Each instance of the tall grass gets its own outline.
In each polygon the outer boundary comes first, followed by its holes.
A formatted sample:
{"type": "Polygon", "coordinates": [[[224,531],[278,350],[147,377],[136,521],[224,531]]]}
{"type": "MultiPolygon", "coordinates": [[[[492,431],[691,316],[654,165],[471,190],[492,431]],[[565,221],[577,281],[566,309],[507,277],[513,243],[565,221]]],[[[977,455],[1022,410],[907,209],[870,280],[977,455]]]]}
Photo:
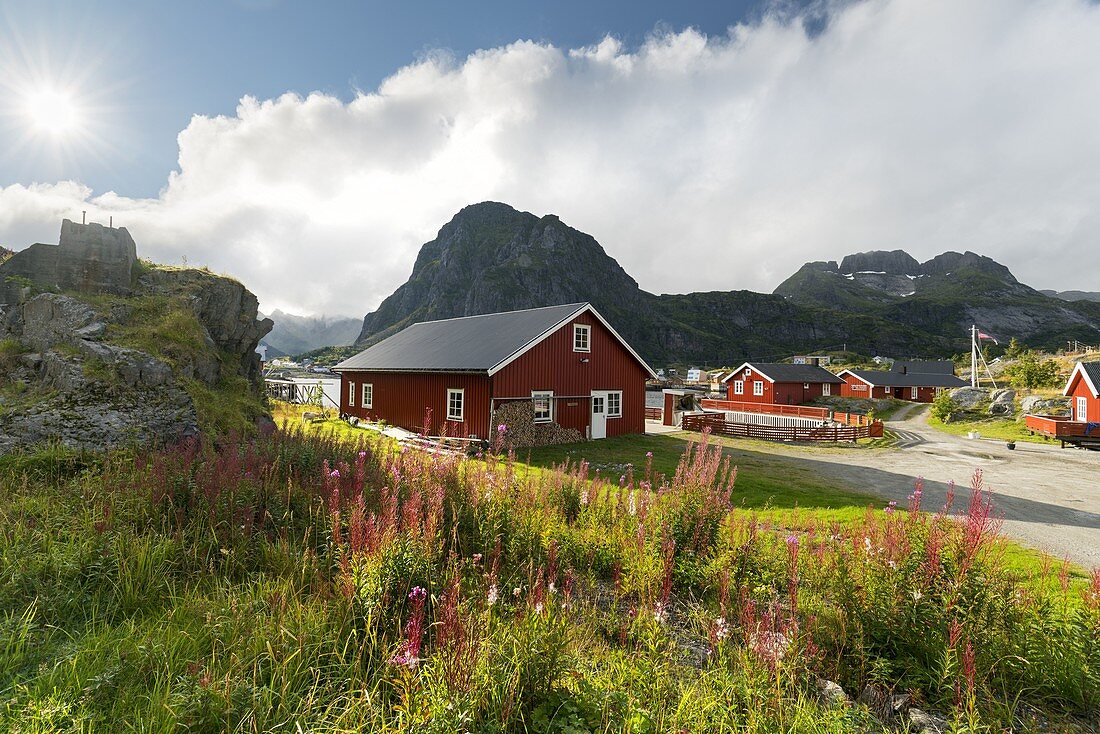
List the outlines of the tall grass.
{"type": "Polygon", "coordinates": [[[1050,579],[1019,577],[1003,562],[994,507],[978,473],[969,491],[966,521],[951,520],[944,507],[923,511],[918,481],[908,508],[869,509],[862,520],[842,526],[801,521],[793,533],[737,506],[736,468],[704,439],[688,448],[672,476],[657,475],[647,456],[615,476],[601,476],[582,461],[539,472],[519,471],[508,455],[466,459],[404,450],[381,438],[354,442],[284,428],[268,436],[202,443],[137,456],[118,454],[78,470],[43,471],[49,456],[0,469],[0,720],[12,731],[139,729],[143,731],[462,731],[643,732],[670,731],[845,731],[881,727],[865,707],[830,706],[815,697],[817,677],[837,680],[854,693],[870,683],[947,714],[960,729],[1021,727],[1024,712],[1038,709],[1057,722],[1089,721],[1100,698],[1100,573],[1081,589],[1053,568],[1050,579]]]}

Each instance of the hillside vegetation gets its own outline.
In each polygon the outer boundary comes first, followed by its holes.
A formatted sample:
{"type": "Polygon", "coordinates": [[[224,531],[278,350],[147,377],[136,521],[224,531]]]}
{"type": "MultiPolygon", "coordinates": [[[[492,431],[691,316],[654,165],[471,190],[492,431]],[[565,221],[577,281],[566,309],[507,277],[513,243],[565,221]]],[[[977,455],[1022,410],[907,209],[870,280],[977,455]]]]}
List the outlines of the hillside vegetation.
{"type": "Polygon", "coordinates": [[[1007,567],[980,476],[975,477],[964,522],[921,510],[919,481],[908,508],[873,509],[842,525],[813,520],[784,526],[739,506],[738,472],[705,442],[690,447],[666,477],[645,455],[620,457],[620,470],[597,472],[584,461],[536,470],[493,455],[468,460],[403,450],[381,439],[355,443],[282,430],[247,441],[187,442],[173,450],[95,458],[58,451],[0,461],[0,723],[13,731],[140,729],[144,731],[690,732],[881,731],[890,726],[951,726],[957,731],[1086,731],[1100,711],[1100,573],[1075,584],[1067,567],[1024,577],[1007,567]],[[852,706],[825,679],[862,698],[852,706]]]}

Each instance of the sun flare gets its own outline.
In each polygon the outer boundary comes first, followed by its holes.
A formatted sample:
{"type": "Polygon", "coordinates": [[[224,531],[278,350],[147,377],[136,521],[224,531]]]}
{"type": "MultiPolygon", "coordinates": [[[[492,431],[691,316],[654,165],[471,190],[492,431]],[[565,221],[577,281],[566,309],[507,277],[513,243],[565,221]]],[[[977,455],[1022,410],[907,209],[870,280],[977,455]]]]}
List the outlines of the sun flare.
{"type": "Polygon", "coordinates": [[[72,133],[80,126],[80,110],[70,94],[52,89],[41,89],[27,96],[25,107],[26,115],[37,131],[59,137],[72,133]]]}

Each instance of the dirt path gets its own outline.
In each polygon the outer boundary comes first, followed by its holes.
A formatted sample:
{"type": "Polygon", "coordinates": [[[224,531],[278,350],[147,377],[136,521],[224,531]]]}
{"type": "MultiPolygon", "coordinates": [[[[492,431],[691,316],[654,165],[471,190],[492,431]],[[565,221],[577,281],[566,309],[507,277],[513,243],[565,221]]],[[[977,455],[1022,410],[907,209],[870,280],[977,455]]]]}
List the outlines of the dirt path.
{"type": "MultiPolygon", "coordinates": [[[[977,467],[983,470],[986,487],[993,490],[996,510],[1004,520],[1003,533],[1026,544],[1088,568],[1100,567],[1100,453],[1036,444],[1017,443],[1015,451],[1009,451],[1003,441],[973,440],[941,432],[927,425],[927,405],[903,409],[886,424],[898,437],[897,448],[862,450],[798,448],[783,446],[759,449],[756,443],[750,453],[769,453],[852,488],[892,500],[904,506],[917,476],[925,477],[924,509],[934,510],[943,505],[949,481],[958,485],[957,509],[965,510],[971,476],[977,467]]],[[[743,453],[734,447],[732,454],[743,453]]]]}

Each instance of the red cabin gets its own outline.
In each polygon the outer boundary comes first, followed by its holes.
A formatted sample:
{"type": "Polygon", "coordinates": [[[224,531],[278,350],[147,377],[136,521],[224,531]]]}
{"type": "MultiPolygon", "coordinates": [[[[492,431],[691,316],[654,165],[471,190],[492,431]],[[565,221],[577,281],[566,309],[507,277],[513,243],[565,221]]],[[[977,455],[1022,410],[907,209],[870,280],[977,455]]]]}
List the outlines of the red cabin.
{"type": "Polygon", "coordinates": [[[747,362],[723,378],[727,391],[727,400],[744,403],[762,403],[792,405],[804,404],[821,397],[832,395],[835,387],[844,383],[837,376],[820,366],[807,364],[755,363],[747,362]]]}
{"type": "Polygon", "coordinates": [[[410,430],[422,429],[427,411],[431,410],[432,433],[446,429],[447,435],[489,438],[493,411],[504,402],[521,400],[534,402],[537,422],[553,422],[593,439],[645,431],[645,380],[657,378],[653,371],[590,304],[584,303],[417,323],[335,366],[341,377],[341,413],[363,419],[384,422],[410,430]]]}
{"type": "Polygon", "coordinates": [[[1100,362],[1078,362],[1070,376],[1063,394],[1071,398],[1071,407],[1073,419],[1078,422],[1091,423],[1100,423],[1100,376],[1100,362]]]}
{"type": "Polygon", "coordinates": [[[954,375],[943,371],[920,373],[910,372],[906,370],[856,370],[846,369],[838,374],[844,381],[840,394],[845,397],[870,398],[893,398],[915,402],[930,403],[944,389],[963,387],[968,384],[954,375]]]}

